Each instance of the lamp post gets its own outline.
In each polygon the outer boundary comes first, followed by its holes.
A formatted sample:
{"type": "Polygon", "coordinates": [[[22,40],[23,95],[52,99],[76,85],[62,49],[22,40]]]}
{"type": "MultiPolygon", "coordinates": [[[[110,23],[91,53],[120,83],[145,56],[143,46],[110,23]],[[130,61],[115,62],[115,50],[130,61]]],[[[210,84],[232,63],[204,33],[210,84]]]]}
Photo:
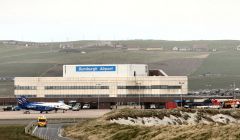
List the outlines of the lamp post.
{"type": "Polygon", "coordinates": [[[229,86],[231,86],[233,91],[233,96],[232,94],[233,98],[233,107],[235,110],[235,82],[234,82],[229,86]]]}
{"type": "Polygon", "coordinates": [[[181,91],[180,95],[181,99],[181,108],[183,108],[183,101],[182,88],[182,84],[183,86],[184,82],[179,82],[179,83],[181,86],[180,93],[181,91]]]}
{"type": "Polygon", "coordinates": [[[238,89],[240,88],[236,88],[235,82],[232,82],[234,83],[229,86],[233,87],[233,103],[234,107],[232,108],[236,109],[236,97],[235,92],[240,90],[238,89]]]}
{"type": "Polygon", "coordinates": [[[141,83],[139,82],[135,84],[139,85],[138,86],[138,102],[140,109],[141,107],[141,103],[140,90],[141,83]]]}
{"type": "Polygon", "coordinates": [[[139,103],[141,110],[142,108],[141,104],[141,100],[140,89],[141,83],[139,83],[139,103]]]}
{"type": "Polygon", "coordinates": [[[238,94],[239,88],[235,88],[234,90],[234,94],[235,104],[236,102],[236,95],[235,90],[238,94]]]}
{"type": "Polygon", "coordinates": [[[101,84],[97,84],[95,85],[100,87],[99,89],[97,87],[98,91],[97,99],[98,105],[98,110],[99,108],[99,91],[101,89],[100,85],[101,87],[101,84]]]}

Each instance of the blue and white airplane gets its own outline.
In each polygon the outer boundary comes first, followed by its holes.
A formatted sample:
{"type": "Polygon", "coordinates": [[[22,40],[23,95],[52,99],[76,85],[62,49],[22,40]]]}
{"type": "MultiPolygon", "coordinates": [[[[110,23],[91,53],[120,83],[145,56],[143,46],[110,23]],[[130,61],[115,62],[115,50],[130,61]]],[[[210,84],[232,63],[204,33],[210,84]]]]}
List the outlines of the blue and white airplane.
{"type": "Polygon", "coordinates": [[[66,103],[60,102],[29,102],[26,97],[22,96],[19,98],[17,98],[18,106],[22,109],[28,110],[26,112],[26,113],[30,113],[29,110],[40,111],[40,113],[46,112],[47,114],[49,110],[50,111],[56,110],[54,111],[57,112],[57,110],[63,110],[63,114],[65,110],[68,110],[72,107],[71,106],[64,104],[66,103]]]}

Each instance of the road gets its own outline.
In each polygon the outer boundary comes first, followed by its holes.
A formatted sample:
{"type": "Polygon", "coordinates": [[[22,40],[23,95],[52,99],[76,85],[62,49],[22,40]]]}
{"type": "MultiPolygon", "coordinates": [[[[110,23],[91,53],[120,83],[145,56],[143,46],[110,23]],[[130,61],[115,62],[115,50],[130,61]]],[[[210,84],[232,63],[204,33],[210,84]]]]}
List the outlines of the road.
{"type": "Polygon", "coordinates": [[[34,135],[39,137],[42,138],[46,138],[50,140],[50,139],[53,140],[71,140],[67,138],[61,136],[61,129],[63,125],[64,124],[59,123],[61,124],[48,124],[48,126],[46,127],[36,127],[34,131],[33,132],[34,135]]]}

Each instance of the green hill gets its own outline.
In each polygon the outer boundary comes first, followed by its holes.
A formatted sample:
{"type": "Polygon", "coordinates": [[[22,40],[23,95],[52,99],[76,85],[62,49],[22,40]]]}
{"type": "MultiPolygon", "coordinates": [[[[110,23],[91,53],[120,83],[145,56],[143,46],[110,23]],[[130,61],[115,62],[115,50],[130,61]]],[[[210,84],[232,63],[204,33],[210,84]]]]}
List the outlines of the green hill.
{"type": "Polygon", "coordinates": [[[206,41],[202,40],[198,41],[175,41],[153,40],[128,40],[124,41],[81,41],[44,43],[9,41],[0,41],[0,96],[13,95],[13,82],[1,78],[8,77],[37,76],[62,76],[62,64],[104,64],[111,63],[115,64],[138,63],[145,63],[149,65],[150,69],[163,69],[170,75],[189,75],[189,86],[190,90],[194,90],[208,88],[230,88],[230,84],[235,81],[238,87],[240,83],[239,77],[240,75],[240,52],[234,50],[240,43],[240,41],[232,40],[220,40],[206,41]],[[172,47],[185,48],[185,47],[194,48],[194,46],[206,48],[210,50],[201,52],[197,51],[172,51],[172,47]],[[163,51],[157,50],[147,50],[147,48],[160,48],[161,46],[164,50],[163,51]],[[211,52],[212,48],[216,48],[217,52],[211,52]],[[128,50],[128,48],[138,48],[135,50],[128,50]]]}

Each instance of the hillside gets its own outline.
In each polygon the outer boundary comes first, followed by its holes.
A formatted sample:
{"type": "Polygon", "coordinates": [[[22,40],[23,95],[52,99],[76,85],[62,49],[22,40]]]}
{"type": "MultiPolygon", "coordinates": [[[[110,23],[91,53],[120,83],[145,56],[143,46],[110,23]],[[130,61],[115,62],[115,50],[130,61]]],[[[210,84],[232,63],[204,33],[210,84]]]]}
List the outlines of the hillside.
{"type": "Polygon", "coordinates": [[[230,139],[234,140],[240,138],[239,124],[239,111],[227,110],[220,110],[222,111],[216,110],[136,110],[125,109],[121,110],[113,111],[104,116],[95,120],[86,121],[82,124],[71,126],[65,128],[65,135],[72,138],[77,139],[105,139],[110,140],[119,139],[123,140],[132,139],[136,140],[165,139],[169,140],[186,139],[204,140],[207,139],[230,139]]]}
{"type": "Polygon", "coordinates": [[[153,40],[131,40],[127,41],[83,41],[42,43],[30,42],[6,41],[0,41],[0,96],[13,95],[13,82],[10,80],[5,80],[8,78],[28,76],[62,76],[62,64],[104,64],[111,63],[115,64],[138,63],[143,63],[148,64],[150,69],[163,69],[169,75],[189,75],[189,90],[195,90],[209,88],[231,88],[230,85],[233,81],[240,87],[240,70],[240,51],[234,51],[234,48],[240,44],[240,41],[223,40],[215,41],[175,41],[153,40]],[[210,51],[172,51],[171,49],[176,46],[180,48],[199,46],[207,47],[210,51]],[[152,48],[162,48],[165,50],[152,50],[152,48]],[[215,52],[210,52],[214,48],[218,50],[215,52]],[[134,48],[138,50],[128,50],[128,48],[134,48]]]}

